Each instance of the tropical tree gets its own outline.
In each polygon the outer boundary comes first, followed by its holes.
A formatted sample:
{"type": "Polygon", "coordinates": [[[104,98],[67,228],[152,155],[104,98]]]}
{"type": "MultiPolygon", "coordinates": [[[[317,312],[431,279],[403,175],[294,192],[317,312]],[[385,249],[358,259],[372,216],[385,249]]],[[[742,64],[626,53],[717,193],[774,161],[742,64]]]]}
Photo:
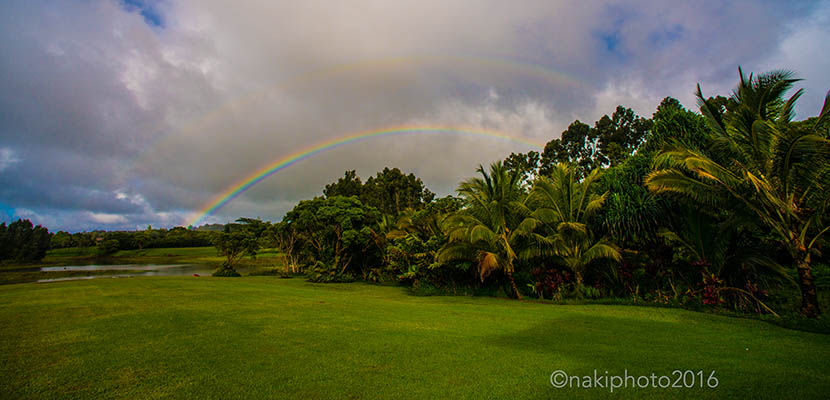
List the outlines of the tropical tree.
{"type": "Polygon", "coordinates": [[[599,149],[604,157],[611,166],[618,165],[633,154],[646,139],[652,128],[652,123],[651,119],[638,117],[630,108],[626,108],[620,105],[615,110],[611,117],[606,115],[596,122],[593,128],[599,139],[599,149]]]}
{"type": "Polygon", "coordinates": [[[588,219],[601,208],[607,197],[607,193],[599,193],[600,170],[596,169],[591,171],[584,180],[578,181],[577,172],[570,164],[560,163],[553,167],[549,176],[544,176],[536,181],[527,201],[529,206],[534,209],[531,215],[532,220],[539,222],[548,228],[548,236],[543,240],[537,240],[540,247],[528,249],[530,255],[536,251],[540,255],[550,254],[556,257],[569,269],[574,273],[577,287],[581,288],[585,271],[590,264],[599,259],[610,259],[619,261],[621,257],[619,250],[604,238],[597,238],[588,226],[588,219]]]}
{"type": "Polygon", "coordinates": [[[347,170],[342,178],[340,178],[335,182],[326,185],[323,192],[326,197],[341,196],[349,197],[352,196],[361,196],[363,189],[363,185],[360,178],[357,175],[355,170],[347,170]]]}
{"type": "Polygon", "coordinates": [[[592,169],[618,165],[633,154],[646,139],[649,135],[652,128],[651,119],[638,117],[631,109],[618,105],[611,117],[606,115],[596,121],[594,127],[588,125],[577,120],[570,124],[567,129],[561,133],[560,138],[554,139],[547,143],[539,159],[539,169],[540,175],[548,175],[557,163],[566,162],[572,163],[582,177],[588,174],[592,169]]]}
{"type": "Polygon", "coordinates": [[[679,256],[685,258],[693,264],[700,267],[704,276],[714,276],[732,286],[739,287],[748,283],[749,275],[770,274],[796,284],[776,260],[770,256],[768,246],[757,240],[757,233],[752,231],[753,226],[737,215],[717,216],[710,215],[704,210],[688,207],[684,212],[678,213],[676,227],[672,229],[662,228],[658,235],[677,246],[679,256]]]}
{"type": "Polygon", "coordinates": [[[6,222],[0,223],[0,261],[5,260],[10,260],[27,263],[38,262],[44,258],[51,243],[51,238],[47,228],[38,225],[34,226],[28,219],[19,219],[6,226],[6,222]]]}
{"type": "Polygon", "coordinates": [[[540,159],[539,175],[546,175],[550,174],[555,165],[564,162],[570,163],[578,169],[580,173],[586,174],[591,170],[602,165],[607,159],[602,156],[599,144],[598,132],[589,125],[576,120],[561,133],[560,138],[549,141],[545,146],[540,159]]]}
{"type": "Polygon", "coordinates": [[[592,219],[594,228],[605,233],[618,245],[631,249],[651,250],[660,245],[657,234],[660,228],[672,220],[671,203],[666,198],[651,193],[643,184],[645,177],[652,171],[651,166],[655,152],[639,152],[621,164],[604,170],[599,179],[597,191],[608,192],[602,207],[592,219]]]}
{"type": "Polygon", "coordinates": [[[243,257],[248,254],[255,254],[259,246],[255,237],[252,233],[248,231],[241,230],[234,232],[222,232],[217,234],[214,238],[214,245],[220,255],[226,259],[214,276],[239,276],[235,269],[236,263],[243,257]]]}
{"type": "Polygon", "coordinates": [[[371,227],[375,226],[380,215],[374,207],[366,206],[356,197],[333,196],[328,198],[318,197],[300,202],[284,216],[282,229],[287,229],[298,241],[295,245],[298,251],[297,255],[311,265],[321,264],[318,272],[327,279],[338,279],[348,272],[361,272],[367,262],[376,256],[375,252],[369,251],[369,244],[373,243],[371,227]]]}
{"type": "Polygon", "coordinates": [[[727,206],[736,214],[745,209],[774,234],[793,259],[798,273],[802,299],[801,311],[805,316],[818,317],[820,313],[810,262],[811,254],[820,237],[830,229],[825,211],[830,200],[830,168],[828,164],[830,141],[818,133],[830,118],[830,91],[818,118],[808,125],[791,123],[796,101],[804,91],[800,89],[786,100],[782,97],[797,80],[787,71],[775,71],[755,76],[745,76],[739,67],[740,82],[730,98],[731,106],[726,111],[704,98],[698,85],[697,91],[698,103],[712,130],[713,142],[705,152],[679,144],[667,147],[655,160],[658,169],[647,176],[646,183],[652,191],[677,193],[709,206],[727,206]]]}
{"type": "Polygon", "coordinates": [[[432,201],[420,210],[407,210],[400,216],[392,229],[386,233],[387,243],[385,255],[387,264],[399,273],[398,278],[403,281],[410,281],[415,286],[424,280],[433,286],[440,287],[450,284],[454,289],[456,282],[463,281],[463,277],[457,276],[467,271],[472,263],[466,262],[461,262],[448,265],[437,262],[437,254],[448,241],[447,235],[444,229],[444,221],[460,209],[463,203],[459,197],[447,196],[432,201]]]}
{"type": "Polygon", "coordinates": [[[424,184],[420,178],[416,177],[413,173],[405,174],[397,168],[385,168],[373,177],[369,177],[364,184],[360,197],[364,204],[375,207],[382,213],[397,216],[404,210],[408,208],[419,209],[434,199],[434,194],[424,184]]]}
{"type": "Polygon", "coordinates": [[[476,170],[483,176],[466,180],[459,185],[457,191],[467,204],[466,208],[447,218],[447,226],[449,241],[438,253],[438,262],[445,262],[455,260],[473,260],[477,266],[482,283],[493,270],[502,270],[507,277],[516,298],[522,299],[514,278],[517,249],[523,237],[529,235],[539,222],[529,218],[523,218],[521,210],[526,209],[522,203],[525,196],[521,187],[521,176],[517,170],[510,171],[500,161],[490,165],[489,174],[482,165],[476,170]]]}
{"type": "Polygon", "coordinates": [[[283,253],[286,268],[290,268],[292,273],[296,273],[300,265],[301,257],[301,237],[297,230],[296,226],[285,222],[277,222],[270,226],[267,234],[276,247],[283,253]]]}
{"type": "Polygon", "coordinates": [[[527,153],[511,153],[508,157],[504,159],[503,164],[510,171],[517,171],[520,175],[520,179],[523,186],[525,185],[529,186],[535,178],[539,169],[540,157],[540,153],[535,151],[530,151],[527,153]]]}

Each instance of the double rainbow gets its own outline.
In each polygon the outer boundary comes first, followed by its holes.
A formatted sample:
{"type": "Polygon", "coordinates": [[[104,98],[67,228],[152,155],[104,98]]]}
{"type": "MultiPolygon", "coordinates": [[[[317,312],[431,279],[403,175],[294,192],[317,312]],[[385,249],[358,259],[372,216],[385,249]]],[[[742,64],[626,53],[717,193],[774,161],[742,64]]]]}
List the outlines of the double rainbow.
{"type": "Polygon", "coordinates": [[[234,184],[198,211],[196,216],[187,225],[195,226],[208,216],[220,209],[228,203],[252,187],[280,171],[299,162],[318,154],[344,145],[374,138],[398,135],[427,134],[450,134],[487,137],[495,138],[536,148],[543,148],[544,145],[525,139],[496,131],[479,129],[468,129],[444,126],[401,126],[361,132],[350,134],[329,140],[303,149],[272,162],[240,181],[234,184]]]}

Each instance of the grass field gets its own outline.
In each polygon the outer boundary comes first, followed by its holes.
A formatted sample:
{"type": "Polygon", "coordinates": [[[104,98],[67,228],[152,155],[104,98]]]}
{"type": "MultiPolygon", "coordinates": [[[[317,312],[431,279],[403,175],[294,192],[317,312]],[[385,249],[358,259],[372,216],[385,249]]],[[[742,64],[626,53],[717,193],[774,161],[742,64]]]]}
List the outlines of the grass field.
{"type": "Polygon", "coordinates": [[[673,370],[702,370],[707,375],[714,370],[719,383],[716,389],[617,389],[614,398],[821,398],[830,392],[830,336],[788,330],[761,322],[679,310],[606,305],[560,306],[490,298],[410,296],[404,288],[353,284],[312,284],[299,279],[252,277],[237,279],[178,277],[151,277],[0,286],[0,398],[301,398],[305,399],[490,398],[549,399],[609,397],[609,389],[554,389],[549,382],[552,371],[562,370],[574,375],[598,374],[671,375],[673,370]]]}

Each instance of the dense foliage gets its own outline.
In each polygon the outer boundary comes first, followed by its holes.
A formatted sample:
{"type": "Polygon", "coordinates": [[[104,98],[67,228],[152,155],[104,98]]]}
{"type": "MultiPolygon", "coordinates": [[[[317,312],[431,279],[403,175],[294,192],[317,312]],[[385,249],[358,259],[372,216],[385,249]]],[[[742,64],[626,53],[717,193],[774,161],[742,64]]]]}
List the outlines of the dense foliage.
{"type": "Polygon", "coordinates": [[[153,248],[203,247],[212,245],[216,231],[188,229],[183,227],[178,227],[170,229],[155,229],[149,226],[146,230],[128,231],[112,231],[108,232],[100,231],[70,233],[61,230],[51,236],[51,249],[79,247],[84,248],[97,246],[100,242],[110,240],[118,240],[117,250],[131,250],[153,248]]]}
{"type": "Polygon", "coordinates": [[[366,277],[372,265],[381,261],[377,255],[379,235],[376,231],[376,225],[380,215],[374,207],[364,205],[356,196],[348,197],[337,195],[325,198],[319,197],[301,202],[285,216],[282,229],[287,229],[295,235],[299,252],[307,265],[311,265],[310,278],[317,281],[350,281],[357,275],[366,277]]]}
{"type": "Polygon", "coordinates": [[[657,159],[658,170],[649,175],[646,186],[655,191],[680,194],[703,206],[733,205],[733,216],[752,215],[750,223],[768,231],[788,254],[796,266],[802,295],[802,313],[814,317],[820,314],[815,285],[810,262],[820,238],[830,227],[826,214],[830,193],[830,169],[828,165],[830,142],[822,130],[830,115],[830,100],[826,103],[816,121],[806,126],[791,123],[795,102],[804,91],[798,90],[784,102],[783,95],[796,82],[787,71],[774,71],[757,77],[740,75],[740,83],[733,96],[734,106],[723,114],[717,106],[703,98],[699,86],[697,93],[702,113],[711,127],[713,145],[701,151],[681,144],[667,147],[657,159]]]}
{"type": "Polygon", "coordinates": [[[411,173],[407,175],[403,174],[398,168],[386,168],[375,176],[362,183],[354,170],[346,172],[343,178],[325,187],[324,192],[325,197],[342,196],[348,197],[356,196],[366,205],[373,207],[386,214],[397,215],[406,209],[419,208],[433,200],[434,194],[427,189],[421,180],[411,173]]]}
{"type": "Polygon", "coordinates": [[[286,254],[294,271],[304,268],[313,280],[363,279],[399,281],[422,293],[496,293],[552,299],[614,297],[632,300],[775,314],[773,306],[788,307],[797,283],[801,290],[801,313],[818,317],[821,307],[817,292],[827,288],[827,270],[821,250],[826,244],[830,169],[828,143],[829,100],[818,117],[792,123],[793,107],[801,91],[784,100],[783,95],[795,81],[788,72],[773,72],[755,77],[742,75],[733,96],[704,98],[699,92],[700,114],[687,110],[674,98],[665,98],[651,118],[640,117],[621,105],[591,126],[576,120],[540,153],[513,154],[458,185],[458,196],[435,200],[419,179],[388,168],[363,184],[353,170],[324,189],[326,197],[303,201],[272,229],[276,242],[286,254]]]}
{"type": "Polygon", "coordinates": [[[35,226],[27,219],[21,219],[11,223],[7,227],[6,223],[0,223],[0,262],[5,261],[23,262],[27,263],[40,261],[45,256],[50,244],[50,235],[47,229],[39,225],[35,226]]]}

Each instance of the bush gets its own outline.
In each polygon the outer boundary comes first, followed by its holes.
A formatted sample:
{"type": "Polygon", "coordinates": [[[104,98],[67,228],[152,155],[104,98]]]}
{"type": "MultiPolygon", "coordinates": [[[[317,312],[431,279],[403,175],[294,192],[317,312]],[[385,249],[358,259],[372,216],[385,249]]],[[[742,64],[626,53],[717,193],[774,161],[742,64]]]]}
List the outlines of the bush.
{"type": "Polygon", "coordinates": [[[225,261],[211,276],[218,277],[238,277],[242,276],[225,261]]]}
{"type": "Polygon", "coordinates": [[[119,250],[120,244],[118,240],[114,239],[109,239],[107,240],[102,240],[97,244],[97,248],[98,254],[104,256],[113,254],[119,250]]]}
{"type": "Polygon", "coordinates": [[[268,268],[260,269],[252,271],[247,275],[251,276],[277,276],[281,278],[293,278],[292,273],[284,268],[276,267],[268,268]]]}
{"type": "Polygon", "coordinates": [[[356,281],[353,275],[349,273],[341,273],[335,268],[331,268],[321,261],[317,261],[314,266],[308,268],[306,276],[307,280],[311,282],[322,283],[343,283],[356,281]]]}

